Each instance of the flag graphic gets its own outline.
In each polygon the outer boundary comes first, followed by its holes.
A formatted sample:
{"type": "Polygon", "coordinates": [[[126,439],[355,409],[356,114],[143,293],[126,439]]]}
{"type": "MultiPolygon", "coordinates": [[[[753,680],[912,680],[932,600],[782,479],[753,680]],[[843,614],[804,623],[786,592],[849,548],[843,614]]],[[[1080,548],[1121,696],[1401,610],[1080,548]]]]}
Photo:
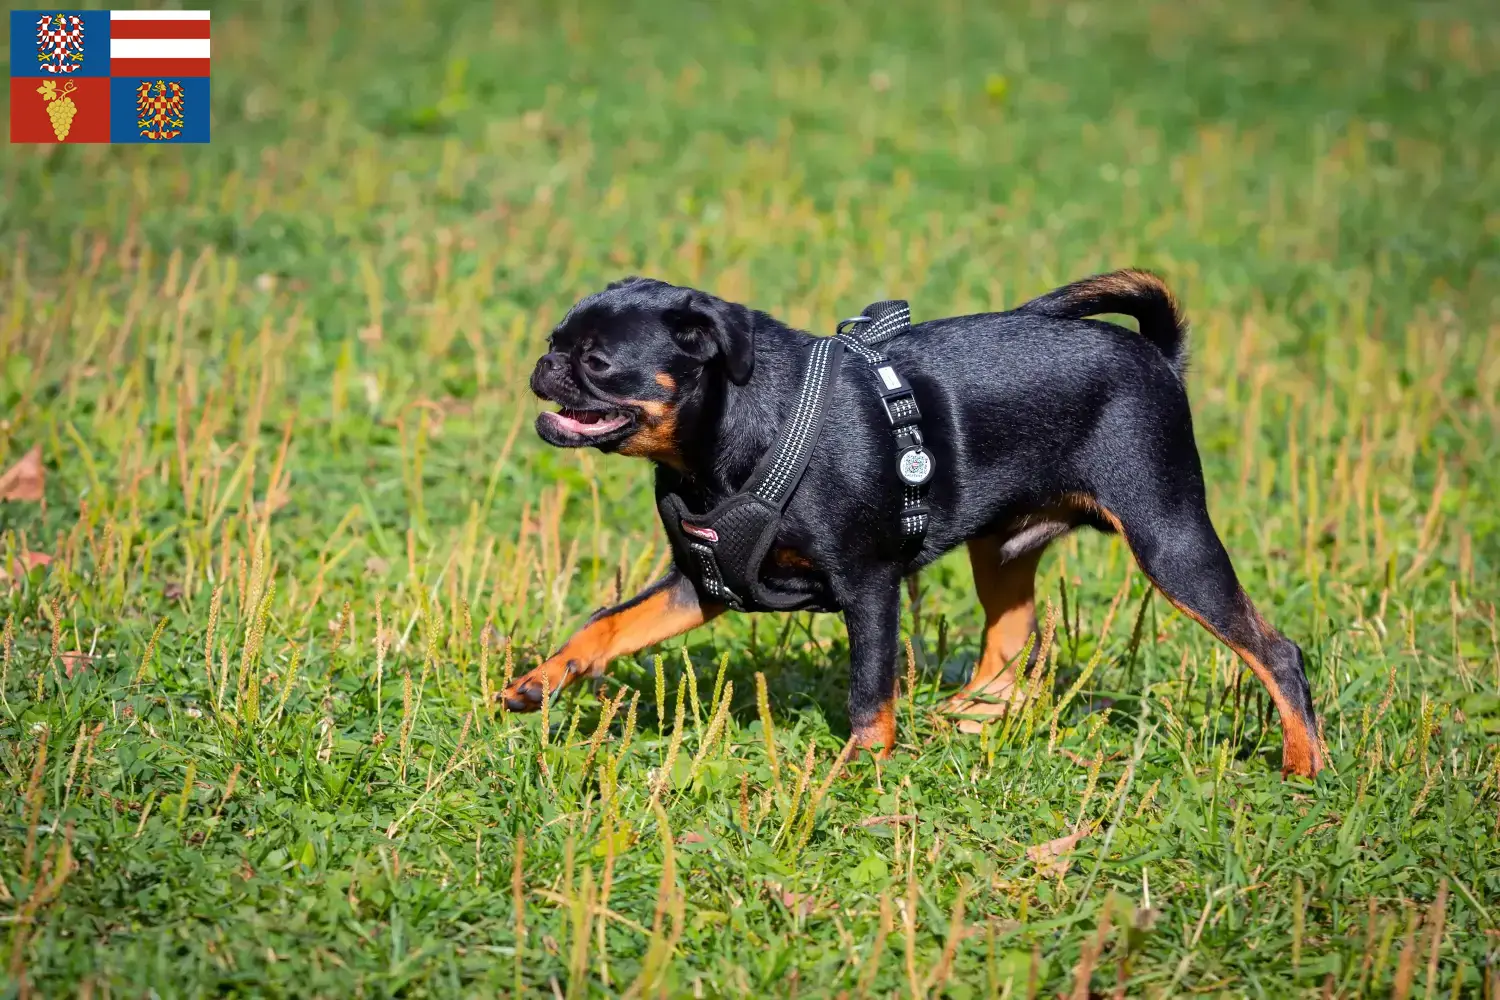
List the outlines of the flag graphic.
{"type": "Polygon", "coordinates": [[[10,138],[13,143],[106,143],[110,141],[110,80],[106,77],[74,77],[60,78],[12,77],[10,90],[11,118],[10,138]]]}
{"type": "Polygon", "coordinates": [[[80,68],[84,58],[83,47],[84,22],[82,16],[69,14],[43,15],[39,20],[37,29],[38,61],[42,70],[47,73],[62,74],[72,73],[80,68]]]}
{"type": "Polygon", "coordinates": [[[109,30],[110,75],[116,77],[170,76],[175,77],[209,77],[210,23],[208,11],[111,11],[109,30]]]}
{"type": "Polygon", "coordinates": [[[210,16],[208,11],[112,11],[36,10],[11,12],[11,139],[12,143],[95,142],[151,144],[208,142],[210,117],[210,16]]]}
{"type": "Polygon", "coordinates": [[[145,77],[113,77],[109,80],[111,117],[110,141],[116,143],[204,143],[209,141],[208,123],[209,78],[161,75],[145,77]]]}

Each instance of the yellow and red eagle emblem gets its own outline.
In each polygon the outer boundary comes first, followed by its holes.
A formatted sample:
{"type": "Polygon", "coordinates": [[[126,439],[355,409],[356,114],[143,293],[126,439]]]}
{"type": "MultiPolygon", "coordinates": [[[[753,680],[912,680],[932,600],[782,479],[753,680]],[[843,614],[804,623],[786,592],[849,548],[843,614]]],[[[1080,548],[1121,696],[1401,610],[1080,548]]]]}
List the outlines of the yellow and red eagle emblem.
{"type": "Polygon", "coordinates": [[[38,65],[46,73],[65,74],[75,72],[84,61],[83,39],[85,24],[83,18],[75,14],[43,14],[38,20],[36,34],[38,65]]]}
{"type": "Polygon", "coordinates": [[[180,136],[184,127],[184,109],[185,95],[183,86],[177,81],[143,81],[136,89],[137,123],[141,137],[153,140],[168,140],[180,136]]]}

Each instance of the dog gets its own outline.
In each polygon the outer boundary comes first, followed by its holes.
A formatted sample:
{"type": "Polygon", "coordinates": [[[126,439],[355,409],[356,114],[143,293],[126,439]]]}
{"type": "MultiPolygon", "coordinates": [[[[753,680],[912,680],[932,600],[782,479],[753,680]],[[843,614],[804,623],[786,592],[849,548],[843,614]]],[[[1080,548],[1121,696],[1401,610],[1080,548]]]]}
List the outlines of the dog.
{"type": "MultiPolygon", "coordinates": [[[[1079,280],[1008,311],[926,321],[881,346],[912,387],[937,473],[928,487],[929,526],[916,557],[903,556],[894,524],[901,493],[888,429],[868,371],[848,366],[839,379],[810,463],[791,498],[761,572],[780,586],[822,592],[845,619],[850,644],[848,715],[854,744],[883,758],[893,747],[902,578],[965,543],[985,618],[982,655],[958,698],[1017,692],[1021,652],[1035,649],[1034,573],[1049,543],[1081,526],[1123,535],[1142,571],[1167,599],[1241,657],[1268,691],[1282,722],[1282,773],[1314,777],[1324,762],[1302,650],[1263,619],[1242,587],[1206,508],[1204,480],[1184,381],[1186,321],[1163,280],[1146,271],[1124,270],[1079,280]],[[1092,318],[1104,313],[1134,317],[1140,331],[1092,318]]],[[[657,493],[691,494],[708,507],[737,491],[770,447],[795,404],[813,337],[749,307],[657,280],[631,276],[577,302],[555,328],[529,382],[535,395],[559,407],[539,414],[535,430],[549,445],[641,457],[655,464],[657,493]]],[[[514,712],[537,709],[544,695],[604,671],[610,661],[694,628],[724,612],[675,567],[625,603],[598,612],[550,657],[499,695],[514,712]]]]}

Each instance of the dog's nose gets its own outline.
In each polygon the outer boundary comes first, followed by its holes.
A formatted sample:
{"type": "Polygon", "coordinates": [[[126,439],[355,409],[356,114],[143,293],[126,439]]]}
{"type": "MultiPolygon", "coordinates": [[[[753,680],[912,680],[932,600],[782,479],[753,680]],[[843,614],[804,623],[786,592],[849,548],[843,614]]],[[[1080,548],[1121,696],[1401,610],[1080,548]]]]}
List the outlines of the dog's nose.
{"type": "Polygon", "coordinates": [[[539,358],[530,380],[531,390],[541,399],[551,399],[569,380],[566,355],[556,352],[551,352],[539,358]]]}

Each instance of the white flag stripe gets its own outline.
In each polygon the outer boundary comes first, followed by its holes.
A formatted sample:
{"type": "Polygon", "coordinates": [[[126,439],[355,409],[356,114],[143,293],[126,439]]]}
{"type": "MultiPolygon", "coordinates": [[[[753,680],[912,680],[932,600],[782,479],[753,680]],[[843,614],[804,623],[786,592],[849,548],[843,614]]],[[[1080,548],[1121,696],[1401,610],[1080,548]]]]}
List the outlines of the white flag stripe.
{"type": "Polygon", "coordinates": [[[149,58],[164,59],[210,59],[210,39],[137,39],[111,38],[110,43],[110,58],[115,59],[145,59],[149,58]]]}
{"type": "Polygon", "coordinates": [[[184,11],[168,10],[148,11],[110,11],[111,20],[209,20],[210,12],[206,10],[184,11]]]}

